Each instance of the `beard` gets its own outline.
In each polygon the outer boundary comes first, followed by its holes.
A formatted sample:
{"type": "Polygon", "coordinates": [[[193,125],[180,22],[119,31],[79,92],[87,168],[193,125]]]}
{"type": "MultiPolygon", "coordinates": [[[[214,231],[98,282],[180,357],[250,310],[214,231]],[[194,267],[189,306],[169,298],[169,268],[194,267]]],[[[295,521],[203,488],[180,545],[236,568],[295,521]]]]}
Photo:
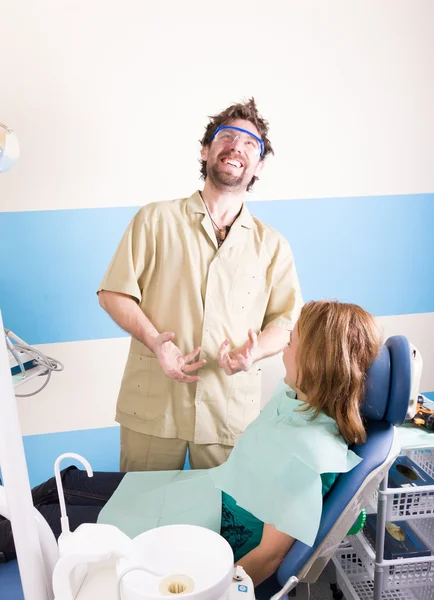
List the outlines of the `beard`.
{"type": "Polygon", "coordinates": [[[224,158],[237,158],[231,154],[225,154],[221,153],[213,163],[207,162],[207,175],[217,188],[230,188],[235,191],[238,188],[247,188],[250,178],[245,176],[249,165],[244,163],[240,169],[240,173],[236,175],[231,173],[225,172],[221,169],[221,160],[224,158]]]}

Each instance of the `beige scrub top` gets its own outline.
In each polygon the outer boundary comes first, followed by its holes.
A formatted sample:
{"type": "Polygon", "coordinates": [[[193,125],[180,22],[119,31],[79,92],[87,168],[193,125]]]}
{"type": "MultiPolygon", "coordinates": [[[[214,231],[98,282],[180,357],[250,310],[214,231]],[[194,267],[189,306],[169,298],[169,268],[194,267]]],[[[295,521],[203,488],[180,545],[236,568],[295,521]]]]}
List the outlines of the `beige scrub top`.
{"type": "Polygon", "coordinates": [[[141,208],[128,226],[98,290],[118,292],[132,296],[159,332],[175,331],[175,343],[184,355],[201,345],[200,358],[206,359],[206,365],[198,371],[201,378],[198,383],[181,383],[166,376],[154,354],[143,344],[132,338],[118,399],[116,421],[134,431],[165,438],[177,438],[201,444],[218,443],[233,446],[237,438],[258,415],[260,410],[261,370],[258,362],[248,371],[229,376],[218,365],[218,349],[226,337],[234,348],[247,342],[249,327],[258,333],[271,325],[291,331],[301,310],[302,296],[290,246],[283,236],[251,215],[244,204],[224,243],[219,248],[211,221],[198,191],[190,197],[178,200],[152,203],[141,208]]]}

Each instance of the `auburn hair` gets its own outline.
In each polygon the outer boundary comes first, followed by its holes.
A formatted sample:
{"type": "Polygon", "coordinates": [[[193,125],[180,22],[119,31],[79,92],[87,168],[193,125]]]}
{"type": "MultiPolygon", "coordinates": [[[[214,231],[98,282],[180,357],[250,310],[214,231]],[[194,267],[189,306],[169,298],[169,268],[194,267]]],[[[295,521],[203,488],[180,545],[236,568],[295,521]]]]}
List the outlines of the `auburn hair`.
{"type": "Polygon", "coordinates": [[[321,411],[335,420],[342,435],[348,444],[363,443],[366,439],[366,432],[360,409],[364,396],[367,371],[379,353],[382,343],[381,331],[374,317],[358,305],[333,301],[311,301],[304,305],[297,323],[298,339],[295,360],[298,367],[297,376],[297,387],[307,396],[306,411],[313,409],[315,418],[321,411]]]}

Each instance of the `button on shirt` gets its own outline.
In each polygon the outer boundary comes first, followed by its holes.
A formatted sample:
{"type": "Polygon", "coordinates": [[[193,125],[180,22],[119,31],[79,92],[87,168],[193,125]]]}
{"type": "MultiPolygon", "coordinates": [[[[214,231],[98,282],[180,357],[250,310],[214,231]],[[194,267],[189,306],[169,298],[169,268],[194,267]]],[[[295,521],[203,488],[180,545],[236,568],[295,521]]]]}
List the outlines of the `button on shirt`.
{"type": "Polygon", "coordinates": [[[99,289],[126,294],[136,299],[144,313],[159,332],[172,331],[176,334],[174,342],[185,355],[199,345],[202,349],[199,356],[208,362],[198,372],[201,379],[196,383],[181,383],[166,376],[154,354],[143,344],[132,338],[117,405],[116,420],[126,427],[135,431],[160,437],[177,438],[204,444],[217,443],[233,445],[237,438],[258,415],[260,410],[261,374],[257,363],[248,371],[229,376],[218,366],[218,349],[227,337],[234,348],[247,342],[249,327],[257,332],[273,325],[291,331],[301,310],[302,297],[291,250],[287,241],[273,229],[252,216],[244,204],[223,245],[218,248],[214,229],[199,192],[195,192],[190,198],[149,204],[140,209],[129,225],[110,264],[99,289]]]}

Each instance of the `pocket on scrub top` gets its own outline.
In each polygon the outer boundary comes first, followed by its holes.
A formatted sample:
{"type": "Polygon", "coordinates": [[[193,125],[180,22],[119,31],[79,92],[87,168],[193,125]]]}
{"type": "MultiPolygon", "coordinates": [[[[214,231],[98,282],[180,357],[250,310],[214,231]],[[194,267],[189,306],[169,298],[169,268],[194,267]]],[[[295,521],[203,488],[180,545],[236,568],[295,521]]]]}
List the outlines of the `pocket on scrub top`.
{"type": "Polygon", "coordinates": [[[165,375],[158,361],[155,357],[151,357],[137,354],[130,354],[127,363],[122,383],[121,396],[122,410],[147,423],[153,423],[164,417],[168,402],[169,392],[169,380],[165,375]]]}
{"type": "Polygon", "coordinates": [[[266,276],[263,270],[257,264],[255,268],[247,267],[243,264],[239,264],[236,269],[233,278],[230,296],[230,305],[233,310],[241,312],[246,312],[251,308],[256,306],[265,308],[268,296],[266,276]]]}
{"type": "Polygon", "coordinates": [[[238,435],[244,432],[247,427],[252,421],[256,419],[260,411],[261,387],[261,369],[253,367],[249,372],[240,372],[232,376],[233,380],[233,385],[228,402],[227,419],[227,427],[234,435],[238,435]]]}

